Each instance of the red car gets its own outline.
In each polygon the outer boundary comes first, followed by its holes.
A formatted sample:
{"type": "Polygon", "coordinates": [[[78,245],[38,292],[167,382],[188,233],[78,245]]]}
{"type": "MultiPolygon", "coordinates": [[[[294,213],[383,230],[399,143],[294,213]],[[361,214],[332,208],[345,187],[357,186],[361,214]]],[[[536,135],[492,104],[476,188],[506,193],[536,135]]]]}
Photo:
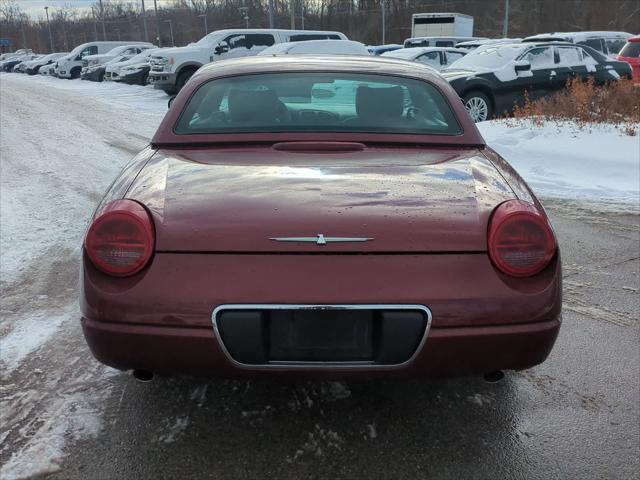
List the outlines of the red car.
{"type": "Polygon", "coordinates": [[[120,174],[98,207],[84,241],[81,303],[83,332],[95,357],[106,365],[145,373],[224,375],[434,376],[485,373],[501,369],[526,369],[544,361],[555,342],[561,322],[561,265],[555,235],[540,202],[509,164],[486,145],[455,92],[437,73],[404,61],[380,58],[303,56],[247,58],[215,63],[198,71],[174,101],[151,142],[120,174]]]}
{"type": "Polygon", "coordinates": [[[617,60],[626,62],[630,64],[632,68],[633,81],[640,82],[640,35],[629,38],[626,43],[617,56],[617,60]]]}

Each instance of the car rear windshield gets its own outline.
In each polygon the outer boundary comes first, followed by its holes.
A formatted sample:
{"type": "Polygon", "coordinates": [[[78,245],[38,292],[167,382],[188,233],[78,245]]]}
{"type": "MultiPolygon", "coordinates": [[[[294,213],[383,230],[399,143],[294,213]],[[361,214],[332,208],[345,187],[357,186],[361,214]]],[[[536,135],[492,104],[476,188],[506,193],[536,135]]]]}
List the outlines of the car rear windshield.
{"type": "Polygon", "coordinates": [[[636,41],[634,42],[629,42],[620,50],[619,55],[623,57],[632,58],[636,58],[640,57],[640,41],[636,41]]]}
{"type": "Polygon", "coordinates": [[[454,135],[461,134],[461,128],[448,102],[442,93],[429,83],[416,79],[376,74],[287,72],[283,73],[250,75],[216,79],[202,85],[188,102],[175,128],[175,134],[205,134],[279,132],[345,132],[454,135]]]}

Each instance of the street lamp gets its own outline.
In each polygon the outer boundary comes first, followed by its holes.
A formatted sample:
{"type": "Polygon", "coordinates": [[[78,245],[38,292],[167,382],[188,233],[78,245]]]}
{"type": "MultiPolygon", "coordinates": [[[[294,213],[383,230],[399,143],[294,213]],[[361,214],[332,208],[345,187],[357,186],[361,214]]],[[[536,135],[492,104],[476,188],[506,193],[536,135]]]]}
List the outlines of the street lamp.
{"type": "Polygon", "coordinates": [[[52,34],[50,22],[48,12],[49,7],[45,6],[44,8],[46,13],[47,23],[48,27],[50,44],[50,48],[52,53],[54,52],[54,47],[52,34]]]}
{"type": "Polygon", "coordinates": [[[173,47],[175,47],[174,36],[173,30],[172,21],[170,18],[169,20],[165,20],[165,23],[169,23],[170,28],[171,42],[173,47]]]}
{"type": "Polygon", "coordinates": [[[208,33],[207,16],[206,14],[202,14],[197,16],[204,19],[205,35],[205,37],[208,33]]]}

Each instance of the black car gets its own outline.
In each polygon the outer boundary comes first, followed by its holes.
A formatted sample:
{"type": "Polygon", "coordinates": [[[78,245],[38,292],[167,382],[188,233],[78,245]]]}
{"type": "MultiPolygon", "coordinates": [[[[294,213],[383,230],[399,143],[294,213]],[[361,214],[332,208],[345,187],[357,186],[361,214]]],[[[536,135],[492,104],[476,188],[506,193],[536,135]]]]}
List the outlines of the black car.
{"type": "Polygon", "coordinates": [[[148,80],[148,76],[150,69],[150,65],[146,64],[141,64],[137,65],[133,65],[120,69],[118,73],[107,71],[105,75],[105,79],[132,85],[146,85],[148,80]]]}
{"type": "Polygon", "coordinates": [[[97,82],[102,82],[104,79],[106,67],[103,65],[99,65],[90,67],[86,68],[83,68],[81,72],[81,80],[87,80],[97,82]]]}
{"type": "Polygon", "coordinates": [[[490,119],[495,115],[511,113],[515,104],[522,104],[526,90],[530,99],[534,100],[564,88],[568,80],[575,77],[584,78],[593,77],[597,85],[623,78],[631,79],[632,72],[629,63],[612,60],[590,47],[563,42],[540,42],[538,43],[515,43],[490,45],[476,49],[441,72],[462,99],[471,116],[476,122],[490,119]]]}
{"type": "Polygon", "coordinates": [[[3,62],[2,69],[3,71],[8,72],[12,72],[14,68],[14,67],[18,65],[24,61],[24,59],[12,59],[14,60],[10,60],[3,62]]]}

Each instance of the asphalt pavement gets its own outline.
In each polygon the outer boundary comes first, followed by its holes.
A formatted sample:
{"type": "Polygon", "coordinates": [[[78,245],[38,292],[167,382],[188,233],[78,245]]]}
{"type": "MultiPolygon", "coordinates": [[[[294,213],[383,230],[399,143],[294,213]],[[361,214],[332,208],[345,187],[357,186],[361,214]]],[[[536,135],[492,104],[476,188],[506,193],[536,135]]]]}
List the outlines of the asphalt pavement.
{"type": "MultiPolygon", "coordinates": [[[[53,479],[242,479],[265,478],[290,479],[458,479],[636,478],[640,467],[640,371],[639,326],[640,216],[618,212],[615,206],[593,209],[583,204],[549,201],[545,203],[559,236],[564,268],[564,322],[555,348],[546,363],[527,371],[508,373],[502,382],[491,384],[478,377],[436,381],[278,382],[156,377],[152,383],[139,383],[124,372],[109,376],[109,393],[100,403],[101,428],[95,436],[67,443],[59,471],[46,477],[53,479]]],[[[76,328],[71,332],[68,347],[77,349],[76,370],[96,368],[76,328]]],[[[85,373],[86,389],[94,388],[85,373]]]]}

